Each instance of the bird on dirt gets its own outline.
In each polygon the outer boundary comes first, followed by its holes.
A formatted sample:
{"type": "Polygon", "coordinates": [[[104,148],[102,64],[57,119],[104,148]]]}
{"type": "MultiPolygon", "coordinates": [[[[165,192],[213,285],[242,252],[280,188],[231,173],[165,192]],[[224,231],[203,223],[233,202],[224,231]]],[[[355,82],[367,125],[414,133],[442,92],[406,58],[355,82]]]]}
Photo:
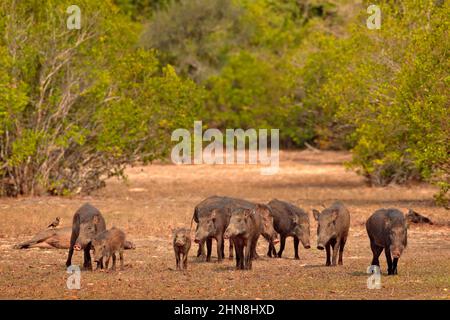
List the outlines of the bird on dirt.
{"type": "Polygon", "coordinates": [[[46,228],[56,228],[60,223],[60,217],[56,217],[55,220],[46,228]]]}

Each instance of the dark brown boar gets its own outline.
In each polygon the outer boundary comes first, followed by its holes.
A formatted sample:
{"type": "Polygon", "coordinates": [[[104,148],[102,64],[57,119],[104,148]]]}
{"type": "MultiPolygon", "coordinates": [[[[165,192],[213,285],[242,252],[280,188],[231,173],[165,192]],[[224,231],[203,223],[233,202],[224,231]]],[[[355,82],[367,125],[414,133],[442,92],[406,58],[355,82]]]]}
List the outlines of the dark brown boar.
{"type": "Polygon", "coordinates": [[[326,266],[336,266],[337,258],[337,254],[339,251],[339,259],[338,264],[343,265],[343,253],[349,232],[350,222],[350,216],[349,212],[341,202],[336,202],[329,207],[325,209],[320,213],[317,209],[313,209],[314,218],[318,221],[317,236],[317,248],[320,250],[326,249],[326,266]],[[330,253],[332,247],[333,251],[332,261],[330,261],[330,253]]]}
{"type": "Polygon", "coordinates": [[[274,244],[269,241],[269,249],[267,255],[270,257],[274,256],[277,257],[281,257],[285,247],[285,242],[287,237],[292,236],[294,239],[294,243],[295,259],[299,259],[298,248],[301,241],[305,249],[310,249],[310,227],[309,216],[304,210],[293,205],[287,202],[275,199],[270,201],[268,205],[271,209],[273,217],[274,228],[280,235],[280,249],[277,255],[274,244]]]}
{"type": "Polygon", "coordinates": [[[69,251],[66,263],[67,268],[71,265],[71,261],[74,249],[79,250],[84,249],[84,262],[83,267],[88,270],[92,270],[92,265],[90,253],[92,239],[102,232],[106,230],[106,224],[104,219],[99,210],[87,202],[75,212],[73,219],[69,251]]]}
{"type": "Polygon", "coordinates": [[[379,257],[384,248],[388,266],[388,275],[393,275],[397,274],[397,267],[398,261],[407,244],[407,225],[406,220],[402,212],[396,209],[380,209],[374,212],[369,218],[366,223],[366,228],[370,241],[371,248],[373,255],[372,265],[376,265],[379,266],[379,257]]]}

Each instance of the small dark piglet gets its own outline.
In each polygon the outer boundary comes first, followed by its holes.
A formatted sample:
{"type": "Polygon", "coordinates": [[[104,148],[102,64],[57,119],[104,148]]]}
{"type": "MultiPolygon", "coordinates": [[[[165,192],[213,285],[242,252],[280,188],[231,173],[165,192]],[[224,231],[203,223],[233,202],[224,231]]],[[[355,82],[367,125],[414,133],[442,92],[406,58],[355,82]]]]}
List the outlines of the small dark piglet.
{"type": "Polygon", "coordinates": [[[114,227],[109,230],[104,231],[95,237],[92,242],[92,245],[94,249],[94,258],[96,262],[101,264],[103,258],[106,258],[105,267],[107,270],[111,255],[113,259],[112,270],[115,270],[116,261],[116,257],[115,253],[118,252],[120,258],[121,268],[122,270],[124,265],[123,258],[123,252],[125,245],[125,233],[121,230],[114,227]]]}
{"type": "Polygon", "coordinates": [[[173,246],[175,254],[177,270],[187,269],[188,252],[189,252],[191,244],[190,231],[189,229],[182,228],[178,228],[173,231],[173,246]]]}

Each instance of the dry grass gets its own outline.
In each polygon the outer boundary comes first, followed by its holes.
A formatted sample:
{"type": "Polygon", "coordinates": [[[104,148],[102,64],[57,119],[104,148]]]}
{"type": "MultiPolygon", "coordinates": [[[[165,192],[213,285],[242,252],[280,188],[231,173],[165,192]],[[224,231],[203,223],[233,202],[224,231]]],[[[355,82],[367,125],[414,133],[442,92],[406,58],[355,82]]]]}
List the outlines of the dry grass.
{"type": "MultiPolygon", "coordinates": [[[[306,152],[282,152],[279,174],[272,176],[262,176],[256,166],[176,166],[164,164],[131,168],[127,171],[129,178],[127,183],[111,180],[106,188],[88,197],[59,198],[55,197],[0,199],[0,298],[63,299],[179,299],[258,299],[352,299],[450,299],[450,212],[433,205],[432,198],[435,189],[428,185],[394,186],[383,188],[370,188],[355,174],[344,169],[342,162],[350,158],[347,153],[323,152],[319,154],[306,152]],[[348,207],[352,218],[350,234],[345,253],[343,267],[324,267],[324,251],[300,249],[300,261],[293,260],[292,238],[288,240],[284,258],[272,260],[264,257],[254,263],[253,271],[234,271],[234,262],[226,261],[222,264],[197,262],[195,256],[196,245],[191,249],[188,272],[174,272],[175,261],[170,242],[171,228],[183,225],[189,226],[195,204],[213,194],[240,197],[259,202],[266,202],[273,198],[289,201],[309,211],[313,208],[340,198],[348,207]],[[99,208],[105,216],[108,225],[122,228],[137,245],[137,249],[125,252],[126,270],[108,273],[98,272],[82,272],[82,290],[66,290],[67,273],[64,266],[67,250],[13,250],[11,245],[28,238],[51,222],[55,216],[62,216],[62,226],[70,225],[73,213],[83,202],[90,202],[99,208]],[[409,231],[408,248],[399,264],[399,275],[394,277],[383,276],[381,290],[369,290],[366,286],[367,277],[365,271],[371,260],[371,253],[363,222],[379,207],[396,207],[405,212],[410,207],[438,222],[433,226],[412,226],[409,231]]],[[[261,256],[266,253],[267,244],[261,239],[258,250],[261,256]]],[[[312,220],[311,233],[312,245],[316,240],[315,232],[316,224],[312,220]]],[[[77,252],[73,263],[81,263],[83,257],[77,252]]],[[[381,270],[386,271],[384,255],[381,270]]]]}

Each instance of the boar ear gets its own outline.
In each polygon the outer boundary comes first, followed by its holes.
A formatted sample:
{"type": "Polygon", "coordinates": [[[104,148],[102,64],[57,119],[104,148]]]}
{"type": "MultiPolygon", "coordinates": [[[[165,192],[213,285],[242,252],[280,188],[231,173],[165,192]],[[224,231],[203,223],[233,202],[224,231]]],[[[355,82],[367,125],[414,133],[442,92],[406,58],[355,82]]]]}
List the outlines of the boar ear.
{"type": "Polygon", "coordinates": [[[209,217],[213,220],[217,219],[216,218],[216,210],[213,210],[211,214],[211,217],[209,217]]]}
{"type": "Polygon", "coordinates": [[[97,215],[96,214],[93,218],[93,222],[94,224],[98,224],[99,223],[99,219],[97,215]]]}
{"type": "Polygon", "coordinates": [[[244,217],[247,218],[251,216],[253,212],[252,212],[253,210],[248,209],[244,209],[244,217]]]}
{"type": "Polygon", "coordinates": [[[293,222],[298,225],[298,217],[299,216],[295,215],[293,217],[293,222]]]}
{"type": "Polygon", "coordinates": [[[317,221],[319,218],[320,212],[318,210],[314,209],[312,209],[313,215],[315,220],[317,221]]]}

